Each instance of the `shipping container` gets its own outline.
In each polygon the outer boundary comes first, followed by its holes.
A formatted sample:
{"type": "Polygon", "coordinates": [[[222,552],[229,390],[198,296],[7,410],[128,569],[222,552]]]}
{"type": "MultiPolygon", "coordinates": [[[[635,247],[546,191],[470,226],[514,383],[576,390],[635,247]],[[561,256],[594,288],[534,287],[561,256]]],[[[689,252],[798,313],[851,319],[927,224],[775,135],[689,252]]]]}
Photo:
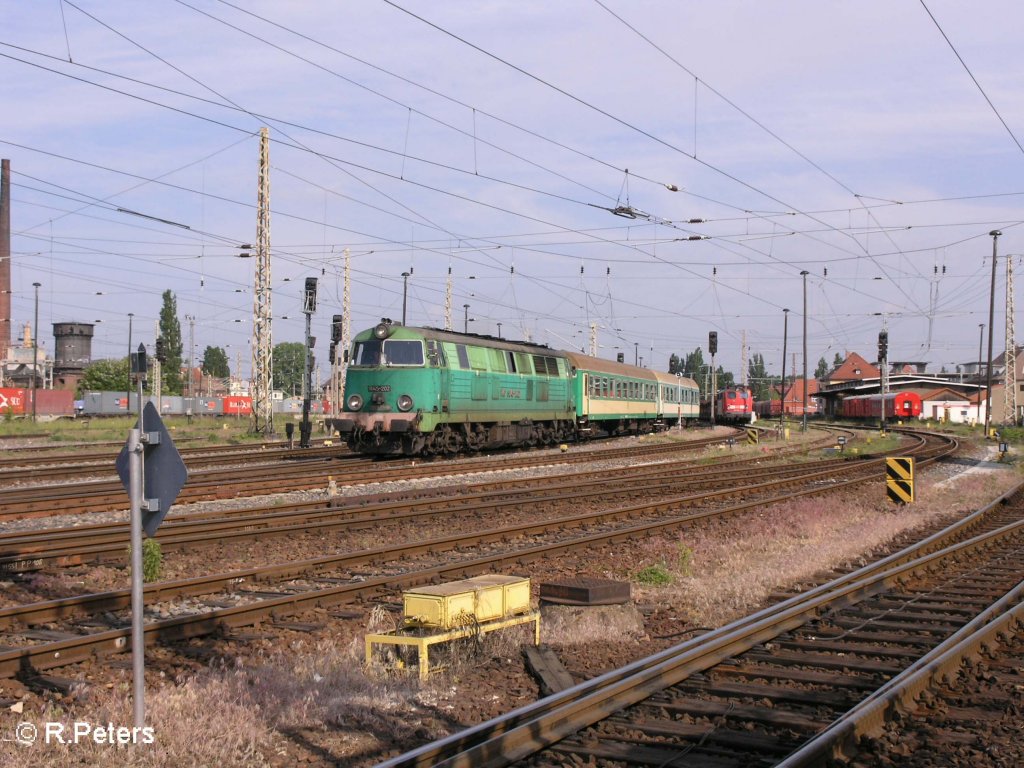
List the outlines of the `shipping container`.
{"type": "MultiPolygon", "coordinates": [[[[75,414],[74,403],[74,392],[69,390],[37,389],[34,393],[35,401],[35,414],[42,416],[71,416],[75,414]]],[[[28,390],[28,403],[26,407],[26,413],[34,412],[31,405],[33,390],[28,390]]]]}
{"type": "Polygon", "coordinates": [[[0,416],[11,415],[22,415],[26,413],[26,405],[27,403],[26,390],[18,388],[0,388],[0,416]]]}

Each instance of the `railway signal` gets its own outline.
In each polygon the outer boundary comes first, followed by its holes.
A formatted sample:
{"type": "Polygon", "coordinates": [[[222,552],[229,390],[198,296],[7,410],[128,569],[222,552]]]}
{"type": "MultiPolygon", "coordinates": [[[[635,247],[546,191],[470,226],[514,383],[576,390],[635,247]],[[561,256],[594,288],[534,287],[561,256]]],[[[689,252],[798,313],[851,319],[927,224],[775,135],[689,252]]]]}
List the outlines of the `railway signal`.
{"type": "MultiPolygon", "coordinates": [[[[139,417],[115,463],[118,474],[130,497],[131,610],[132,622],[133,708],[135,727],[145,727],[144,687],[144,656],[142,531],[152,538],[187,479],[188,472],[153,402],[148,402],[140,410],[139,417]]],[[[145,347],[140,344],[139,351],[131,355],[132,372],[137,382],[138,401],[141,407],[146,368],[145,347]]]]}
{"type": "Polygon", "coordinates": [[[316,311],[318,278],[310,277],[305,279],[303,312],[306,316],[305,325],[305,368],[303,379],[304,384],[302,418],[300,425],[300,448],[309,448],[312,428],[309,418],[312,382],[311,374],[315,361],[312,355],[311,351],[315,343],[315,337],[311,336],[311,317],[316,311]]]}

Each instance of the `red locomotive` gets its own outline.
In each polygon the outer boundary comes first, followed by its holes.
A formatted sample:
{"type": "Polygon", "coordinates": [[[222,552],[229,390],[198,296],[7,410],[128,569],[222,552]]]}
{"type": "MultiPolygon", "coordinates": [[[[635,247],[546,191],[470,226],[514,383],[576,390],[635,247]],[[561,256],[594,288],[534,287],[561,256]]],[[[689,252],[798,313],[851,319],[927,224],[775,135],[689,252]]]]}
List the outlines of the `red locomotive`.
{"type": "MultiPolygon", "coordinates": [[[[742,385],[724,389],[716,395],[714,403],[714,418],[717,423],[727,423],[750,422],[754,407],[752,391],[747,387],[742,385]]],[[[701,418],[708,421],[711,416],[711,400],[706,400],[701,403],[701,418]]]]}

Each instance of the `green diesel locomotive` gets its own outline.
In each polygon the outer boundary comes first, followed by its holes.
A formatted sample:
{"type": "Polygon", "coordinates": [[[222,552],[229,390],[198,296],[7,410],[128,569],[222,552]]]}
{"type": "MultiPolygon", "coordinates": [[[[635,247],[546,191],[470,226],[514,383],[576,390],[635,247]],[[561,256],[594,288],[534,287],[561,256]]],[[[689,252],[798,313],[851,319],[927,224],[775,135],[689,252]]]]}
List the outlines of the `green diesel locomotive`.
{"type": "Polygon", "coordinates": [[[428,328],[402,326],[385,321],[355,337],[349,357],[342,413],[331,422],[355,452],[380,455],[436,455],[507,447],[549,445],[595,437],[649,432],[697,419],[700,397],[695,381],[531,343],[428,328]]]}

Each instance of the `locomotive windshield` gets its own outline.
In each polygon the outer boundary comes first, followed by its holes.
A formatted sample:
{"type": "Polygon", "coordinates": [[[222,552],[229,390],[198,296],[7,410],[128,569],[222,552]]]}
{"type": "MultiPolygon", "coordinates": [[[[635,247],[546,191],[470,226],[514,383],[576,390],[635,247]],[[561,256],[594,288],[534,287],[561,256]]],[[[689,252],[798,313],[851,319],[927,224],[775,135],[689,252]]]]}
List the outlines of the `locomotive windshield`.
{"type": "Polygon", "coordinates": [[[373,339],[357,343],[355,345],[352,366],[422,366],[424,362],[423,351],[421,342],[417,340],[398,340],[390,339],[382,341],[377,339],[373,339]]]}

